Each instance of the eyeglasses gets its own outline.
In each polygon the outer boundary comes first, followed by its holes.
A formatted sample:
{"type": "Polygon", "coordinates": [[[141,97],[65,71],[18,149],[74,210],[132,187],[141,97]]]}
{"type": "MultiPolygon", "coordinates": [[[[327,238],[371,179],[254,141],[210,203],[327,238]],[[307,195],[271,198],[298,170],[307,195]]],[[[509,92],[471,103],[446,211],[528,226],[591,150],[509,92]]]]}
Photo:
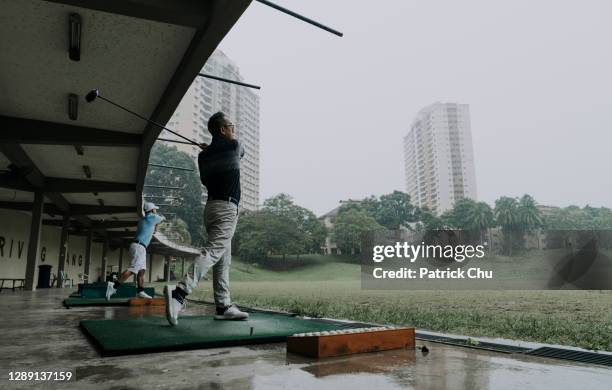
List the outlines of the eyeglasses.
{"type": "Polygon", "coordinates": [[[222,127],[231,127],[233,130],[235,127],[235,125],[233,124],[226,124],[222,127]]]}

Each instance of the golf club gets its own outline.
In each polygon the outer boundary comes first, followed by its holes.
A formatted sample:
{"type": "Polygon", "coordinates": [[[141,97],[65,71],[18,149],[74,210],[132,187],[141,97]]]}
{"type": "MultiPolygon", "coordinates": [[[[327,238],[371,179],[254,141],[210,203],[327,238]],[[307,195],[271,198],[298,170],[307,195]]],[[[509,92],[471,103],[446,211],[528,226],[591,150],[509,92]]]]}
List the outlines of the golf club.
{"type": "Polygon", "coordinates": [[[202,148],[202,145],[192,140],[185,137],[170,129],[135,112],[114,102],[111,100],[102,96],[100,93],[99,89],[94,89],[85,95],[85,99],[89,104],[98,98],[107,102],[112,105],[117,107],[147,122],[163,129],[189,142],[189,143],[202,148]]]}
{"type": "Polygon", "coordinates": [[[255,0],[260,3],[266,5],[279,11],[294,17],[305,22],[315,26],[338,36],[341,37],[343,36],[343,33],[320,23],[297,13],[281,6],[270,1],[266,0],[255,0]]]}
{"type": "Polygon", "coordinates": [[[261,87],[256,85],[245,83],[240,81],[232,80],[224,78],[203,73],[198,73],[198,76],[224,82],[233,84],[245,87],[256,89],[261,89],[261,87]]]}

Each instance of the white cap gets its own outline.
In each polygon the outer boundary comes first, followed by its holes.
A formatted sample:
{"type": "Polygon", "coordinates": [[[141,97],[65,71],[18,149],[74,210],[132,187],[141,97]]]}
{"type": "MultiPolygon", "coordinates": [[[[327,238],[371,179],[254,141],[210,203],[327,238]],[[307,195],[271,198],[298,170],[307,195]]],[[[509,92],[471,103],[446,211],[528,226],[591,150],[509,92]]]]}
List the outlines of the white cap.
{"type": "Polygon", "coordinates": [[[144,209],[145,213],[149,212],[155,209],[160,209],[154,203],[150,202],[145,202],[144,205],[144,209]]]}

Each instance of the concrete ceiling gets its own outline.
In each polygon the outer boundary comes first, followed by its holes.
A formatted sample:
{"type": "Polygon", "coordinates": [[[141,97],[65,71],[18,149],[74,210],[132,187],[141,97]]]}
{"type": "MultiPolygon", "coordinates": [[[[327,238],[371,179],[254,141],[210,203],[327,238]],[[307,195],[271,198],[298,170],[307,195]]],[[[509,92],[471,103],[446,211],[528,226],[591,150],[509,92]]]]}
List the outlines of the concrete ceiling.
{"type": "Polygon", "coordinates": [[[146,123],[101,101],[88,105],[82,97],[91,89],[98,88],[110,98],[146,116],[150,116],[182,58],[196,30],[192,27],[179,26],[62,4],[50,3],[38,0],[0,0],[0,36],[10,38],[0,40],[0,78],[0,105],[3,115],[121,131],[142,133],[146,123]],[[82,19],[82,40],[81,59],[77,62],[68,58],[68,18],[70,13],[78,13],[82,19]],[[79,96],[79,120],[70,121],[67,112],[67,97],[71,92],[79,96]]]}
{"type": "Polygon", "coordinates": [[[61,177],[75,179],[85,179],[86,177],[83,166],[90,166],[91,180],[97,180],[117,182],[129,182],[134,183],[136,179],[138,148],[114,148],[89,146],[83,147],[83,155],[78,155],[73,146],[39,145],[24,145],[23,148],[36,165],[41,170],[45,177],[61,177]]]}
{"type": "Polygon", "coordinates": [[[82,214],[75,220],[85,226],[101,221],[135,221],[139,218],[142,194],[150,150],[161,130],[101,100],[86,104],[83,96],[93,88],[99,88],[102,95],[164,125],[176,108],[187,89],[217,45],[250,4],[250,0],[223,1],[175,0],[129,0],[115,1],[85,0],[0,0],[0,126],[4,135],[0,134],[0,188],[0,201],[5,208],[12,202],[21,202],[14,208],[24,210],[33,198],[32,191],[43,191],[50,210],[66,213],[83,206],[133,206],[133,211],[82,214]],[[68,53],[69,17],[73,12],[80,15],[82,23],[80,62],[71,60],[68,53]],[[68,94],[78,95],[78,118],[72,121],[68,116],[68,94]],[[102,186],[95,191],[90,185],[102,186]],[[4,171],[12,165],[10,173],[4,171]]]}

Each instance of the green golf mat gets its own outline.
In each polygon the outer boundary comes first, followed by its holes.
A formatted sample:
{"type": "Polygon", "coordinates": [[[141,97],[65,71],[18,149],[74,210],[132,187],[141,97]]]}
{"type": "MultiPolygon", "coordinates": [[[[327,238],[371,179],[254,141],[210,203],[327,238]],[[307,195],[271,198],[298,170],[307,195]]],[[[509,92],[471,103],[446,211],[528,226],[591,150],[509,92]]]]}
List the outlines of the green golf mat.
{"type": "MultiPolygon", "coordinates": [[[[94,282],[92,283],[79,283],[77,286],[79,295],[82,291],[83,287],[106,287],[106,282],[94,282]]],[[[130,284],[132,285],[135,283],[129,283],[130,284]]],[[[129,284],[127,283],[125,283],[125,284],[129,284]]]]}
{"type": "Polygon", "coordinates": [[[210,348],[286,341],[287,337],[296,333],[326,331],[344,329],[347,325],[316,320],[302,319],[287,315],[262,313],[251,313],[248,321],[224,321],[214,320],[214,316],[190,316],[180,317],[178,326],[174,327],[170,326],[164,317],[148,317],[139,319],[117,320],[82,320],[80,325],[84,332],[93,339],[104,355],[119,355],[165,351],[210,348]]]}
{"type": "Polygon", "coordinates": [[[135,297],[117,298],[112,298],[109,302],[104,298],[86,298],[78,296],[73,296],[71,295],[63,301],[64,306],[68,308],[78,306],[124,306],[128,305],[128,300],[135,297]]]}
{"type": "MultiPolygon", "coordinates": [[[[84,285],[78,289],[82,298],[105,298],[106,291],[107,287],[106,285],[84,285]]],[[[137,289],[135,285],[126,285],[122,284],[114,295],[114,297],[119,298],[130,298],[135,297],[137,293],[137,289]]],[[[148,295],[153,296],[155,295],[155,289],[152,287],[145,287],[144,290],[148,295]]]]}
{"type": "MultiPolygon", "coordinates": [[[[100,287],[105,289],[107,285],[107,282],[95,282],[91,283],[79,283],[77,286],[79,295],[84,287],[89,288],[96,287],[100,287]]],[[[131,286],[135,287],[137,285],[133,282],[125,282],[121,284],[123,285],[121,286],[131,286]]]]}

